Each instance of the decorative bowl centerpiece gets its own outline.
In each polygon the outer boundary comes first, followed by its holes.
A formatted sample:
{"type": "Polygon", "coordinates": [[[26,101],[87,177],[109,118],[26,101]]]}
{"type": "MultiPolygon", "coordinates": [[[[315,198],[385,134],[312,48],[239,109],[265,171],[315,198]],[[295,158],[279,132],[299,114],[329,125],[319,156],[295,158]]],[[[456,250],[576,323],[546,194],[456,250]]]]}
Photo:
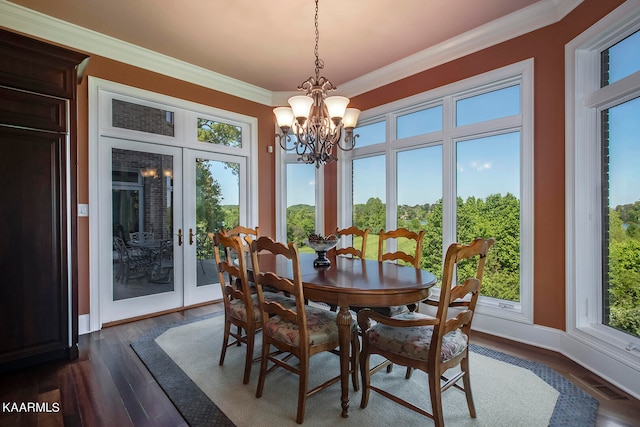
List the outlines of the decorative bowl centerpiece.
{"type": "Polygon", "coordinates": [[[330,266],[330,260],[326,256],[326,252],[336,246],[338,242],[338,238],[334,235],[330,235],[325,237],[319,234],[313,233],[309,235],[306,243],[310,247],[316,251],[317,257],[314,261],[314,267],[325,267],[330,266]]]}

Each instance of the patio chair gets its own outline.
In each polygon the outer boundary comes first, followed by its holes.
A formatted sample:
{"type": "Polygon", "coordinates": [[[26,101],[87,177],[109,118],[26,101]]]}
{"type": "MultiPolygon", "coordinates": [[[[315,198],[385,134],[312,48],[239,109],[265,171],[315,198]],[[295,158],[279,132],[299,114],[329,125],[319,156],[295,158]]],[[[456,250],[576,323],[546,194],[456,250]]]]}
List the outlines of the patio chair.
{"type": "Polygon", "coordinates": [[[119,237],[113,237],[113,249],[116,254],[116,261],[114,266],[115,272],[114,278],[119,281],[123,282],[127,285],[131,274],[138,273],[150,274],[153,266],[153,260],[146,254],[138,254],[133,252],[130,248],[126,246],[123,240],[119,237]]]}

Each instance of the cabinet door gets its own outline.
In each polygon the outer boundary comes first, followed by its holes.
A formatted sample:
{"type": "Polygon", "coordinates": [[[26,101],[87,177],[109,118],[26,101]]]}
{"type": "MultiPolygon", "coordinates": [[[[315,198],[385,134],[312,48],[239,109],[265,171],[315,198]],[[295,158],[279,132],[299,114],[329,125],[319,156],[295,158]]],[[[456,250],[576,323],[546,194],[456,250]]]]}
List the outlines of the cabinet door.
{"type": "Polygon", "coordinates": [[[63,357],[69,346],[69,317],[68,302],[69,288],[67,256],[66,177],[66,135],[57,133],[4,127],[0,126],[0,302],[0,370],[10,369],[12,364],[29,364],[39,361],[63,357]]]}

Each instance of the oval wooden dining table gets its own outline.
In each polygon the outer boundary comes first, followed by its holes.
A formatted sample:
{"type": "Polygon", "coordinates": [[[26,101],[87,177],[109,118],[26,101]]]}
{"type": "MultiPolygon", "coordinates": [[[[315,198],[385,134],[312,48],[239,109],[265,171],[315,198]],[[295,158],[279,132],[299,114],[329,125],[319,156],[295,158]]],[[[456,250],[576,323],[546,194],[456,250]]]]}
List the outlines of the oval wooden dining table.
{"type": "MultiPolygon", "coordinates": [[[[427,298],[431,287],[435,285],[437,279],[435,275],[428,271],[394,263],[345,257],[329,253],[327,255],[331,262],[329,267],[314,267],[313,262],[317,255],[309,253],[300,253],[301,276],[306,299],[338,306],[337,322],[339,331],[340,356],[341,394],[342,417],[348,417],[349,401],[349,375],[350,331],[352,316],[349,310],[349,306],[370,307],[383,307],[404,305],[416,303],[427,298]]],[[[263,254],[259,256],[260,271],[272,271],[280,276],[293,278],[291,264],[281,256],[276,259],[271,255],[263,254]]],[[[251,269],[251,262],[247,267],[251,269]]]]}

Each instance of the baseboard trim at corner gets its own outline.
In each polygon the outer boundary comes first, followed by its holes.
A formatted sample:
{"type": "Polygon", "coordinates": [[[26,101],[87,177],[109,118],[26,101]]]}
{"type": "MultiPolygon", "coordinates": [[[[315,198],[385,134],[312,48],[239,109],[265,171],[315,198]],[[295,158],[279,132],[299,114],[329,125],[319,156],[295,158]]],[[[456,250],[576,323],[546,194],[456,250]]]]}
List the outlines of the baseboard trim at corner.
{"type": "Polygon", "coordinates": [[[90,314],[86,314],[84,315],[79,315],[78,318],[78,331],[79,335],[82,335],[87,334],[91,332],[90,314]]]}

